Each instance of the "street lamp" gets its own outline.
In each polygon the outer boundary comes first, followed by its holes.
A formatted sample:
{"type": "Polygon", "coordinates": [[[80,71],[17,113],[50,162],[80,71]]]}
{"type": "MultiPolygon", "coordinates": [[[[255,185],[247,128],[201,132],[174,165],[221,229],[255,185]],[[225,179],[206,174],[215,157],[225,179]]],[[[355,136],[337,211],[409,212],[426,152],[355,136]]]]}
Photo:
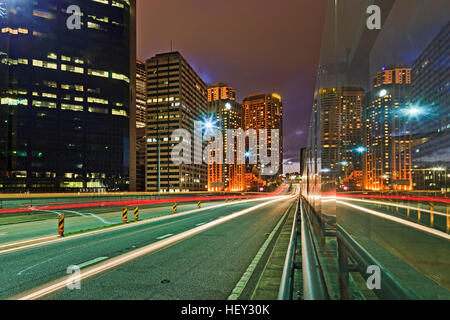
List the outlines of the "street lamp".
{"type": "Polygon", "coordinates": [[[379,96],[380,98],[381,96],[381,98],[386,96],[388,93],[388,91],[384,89],[382,89],[381,91],[380,89],[379,96]]]}

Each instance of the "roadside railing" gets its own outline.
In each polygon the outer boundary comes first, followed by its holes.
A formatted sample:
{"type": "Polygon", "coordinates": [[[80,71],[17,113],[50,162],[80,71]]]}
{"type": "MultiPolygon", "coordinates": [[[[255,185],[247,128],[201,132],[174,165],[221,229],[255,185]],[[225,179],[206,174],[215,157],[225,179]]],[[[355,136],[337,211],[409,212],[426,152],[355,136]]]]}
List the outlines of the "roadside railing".
{"type": "Polygon", "coordinates": [[[325,300],[329,299],[316,250],[314,246],[311,229],[312,225],[305,213],[303,205],[303,200],[299,199],[298,201],[291,233],[290,241],[285,261],[281,283],[278,296],[278,300],[293,300],[293,293],[294,275],[296,269],[302,269],[303,279],[303,300],[325,300]]]}
{"type": "Polygon", "coordinates": [[[299,264],[296,260],[296,254],[298,246],[298,241],[300,234],[300,230],[298,227],[300,223],[299,206],[300,201],[298,198],[291,232],[290,239],[287,254],[285,259],[282,277],[281,283],[278,295],[278,300],[291,300],[293,297],[294,269],[299,268],[299,264]]]}

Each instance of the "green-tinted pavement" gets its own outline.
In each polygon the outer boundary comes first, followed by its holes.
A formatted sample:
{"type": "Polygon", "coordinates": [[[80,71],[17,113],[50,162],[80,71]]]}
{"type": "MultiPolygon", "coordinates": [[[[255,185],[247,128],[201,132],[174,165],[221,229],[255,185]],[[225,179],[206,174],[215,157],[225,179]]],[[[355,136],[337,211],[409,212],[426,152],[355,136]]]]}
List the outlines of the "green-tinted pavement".
{"type": "MultiPolygon", "coordinates": [[[[64,213],[66,217],[65,222],[65,233],[67,234],[119,224],[122,222],[122,208],[118,207],[107,207],[102,208],[83,209],[65,210],[57,210],[50,212],[44,212],[32,213],[37,216],[41,214],[45,214],[45,219],[20,223],[15,223],[4,225],[0,225],[0,245],[8,243],[41,237],[45,237],[57,234],[58,213],[64,213]]],[[[140,209],[139,219],[144,220],[167,215],[172,214],[172,204],[147,206],[140,209]]],[[[177,212],[180,213],[197,209],[197,203],[183,203],[178,205],[177,212]]],[[[202,208],[206,208],[225,203],[223,202],[205,202],[201,204],[202,208]]],[[[134,221],[132,208],[128,208],[128,221],[134,221]]],[[[8,216],[1,216],[0,223],[4,219],[8,219],[8,216]]]]}
{"type": "MultiPolygon", "coordinates": [[[[174,235],[238,211],[254,206],[264,201],[244,203],[236,203],[228,206],[180,216],[172,216],[168,219],[142,224],[137,224],[131,227],[118,230],[111,230],[97,234],[87,235],[74,239],[67,238],[63,241],[43,246],[0,255],[0,262],[2,269],[0,276],[0,298],[7,298],[37,287],[66,275],[66,268],[70,265],[82,264],[103,257],[109,259],[159,241],[163,236],[174,235]]],[[[228,227],[228,233],[215,238],[213,231],[223,225],[204,232],[205,234],[212,233],[212,237],[220,242],[216,245],[227,247],[229,239],[236,237],[253,237],[240,227],[236,232],[228,227]]],[[[252,223],[246,225],[250,228],[252,224],[262,229],[269,229],[271,224],[265,225],[264,221],[260,222],[255,211],[224,224],[225,225],[235,224],[247,217],[253,217],[252,223]]],[[[216,261],[217,264],[226,263],[229,257],[221,255],[220,261],[216,261]]],[[[163,268],[172,269],[171,261],[165,261],[163,268]]],[[[270,204],[274,211],[278,212],[279,204],[270,204]]],[[[269,213],[269,217],[276,220],[277,213],[269,213]]],[[[241,252],[241,257],[251,255],[251,251],[247,253],[241,252]]],[[[207,246],[207,242],[203,242],[200,247],[194,249],[202,250],[202,246],[207,246]]],[[[126,287],[128,282],[124,281],[122,286],[126,287]]],[[[227,250],[230,256],[234,253],[227,250]]],[[[258,238],[263,236],[257,232],[258,238]]],[[[208,253],[213,256],[213,251],[208,253]]],[[[181,272],[187,272],[183,268],[181,272]]],[[[180,243],[180,245],[189,240],[180,243]]]]}
{"type": "Polygon", "coordinates": [[[253,300],[276,300],[278,297],[283,271],[286,256],[290,240],[292,228],[295,216],[295,211],[296,207],[292,205],[288,216],[284,223],[282,228],[260,278],[251,298],[253,300]]]}
{"type": "Polygon", "coordinates": [[[384,267],[407,289],[420,299],[450,299],[450,241],[442,237],[376,216],[342,204],[337,204],[337,222],[384,267]]]}
{"type": "Polygon", "coordinates": [[[82,281],[80,290],[73,290],[63,289],[44,298],[48,299],[130,299],[134,300],[147,299],[226,299],[230,294],[240,279],[266,239],[266,234],[271,232],[292,201],[284,201],[271,204],[205,231],[165,249],[152,254],[144,256],[108,271],[82,281]]]}

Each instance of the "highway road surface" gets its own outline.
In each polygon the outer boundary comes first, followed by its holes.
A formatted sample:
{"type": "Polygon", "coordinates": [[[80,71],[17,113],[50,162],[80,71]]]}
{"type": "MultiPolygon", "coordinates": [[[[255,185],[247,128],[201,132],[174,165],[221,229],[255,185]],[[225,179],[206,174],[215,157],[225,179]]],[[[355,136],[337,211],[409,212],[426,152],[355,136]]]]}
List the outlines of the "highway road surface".
{"type": "MultiPolygon", "coordinates": [[[[149,210],[145,221],[77,234],[63,238],[50,239],[40,242],[0,249],[0,299],[131,299],[135,300],[150,299],[227,299],[233,291],[242,293],[241,299],[251,294],[251,285],[256,282],[263,262],[250,277],[247,288],[236,287],[266,240],[269,234],[276,231],[296,197],[284,194],[260,199],[230,203],[212,202],[200,210],[186,206],[181,213],[174,215],[163,215],[158,218],[148,219],[168,210],[167,206],[149,210]]],[[[28,229],[35,223],[38,229],[46,229],[37,222],[29,222],[28,229]]],[[[104,220],[116,218],[101,214],[104,220]]]]}

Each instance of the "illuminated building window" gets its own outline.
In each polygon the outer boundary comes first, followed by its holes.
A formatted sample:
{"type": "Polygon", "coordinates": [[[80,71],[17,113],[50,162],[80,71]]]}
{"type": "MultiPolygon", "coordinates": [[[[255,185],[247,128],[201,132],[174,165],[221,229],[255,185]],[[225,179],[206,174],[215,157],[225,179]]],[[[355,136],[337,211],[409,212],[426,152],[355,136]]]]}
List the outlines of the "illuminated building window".
{"type": "Polygon", "coordinates": [[[49,108],[56,109],[57,106],[55,102],[42,101],[34,100],[33,99],[32,106],[39,107],[44,107],[49,108]]]}
{"type": "Polygon", "coordinates": [[[100,70],[88,69],[88,75],[99,76],[97,77],[102,77],[106,78],[109,77],[109,72],[100,70]]]}
{"type": "Polygon", "coordinates": [[[47,37],[47,34],[41,32],[35,31],[33,31],[33,35],[35,36],[42,37],[47,37]]]}
{"type": "Polygon", "coordinates": [[[114,7],[124,8],[124,5],[118,1],[114,0],[112,0],[112,4],[110,4],[114,7]]]}
{"type": "Polygon", "coordinates": [[[49,98],[51,98],[56,99],[57,97],[57,95],[56,94],[48,93],[42,93],[42,97],[49,98]]]}
{"type": "Polygon", "coordinates": [[[79,111],[83,111],[83,106],[67,104],[61,104],[61,108],[62,110],[79,111]]]}
{"type": "Polygon", "coordinates": [[[66,64],[61,64],[61,70],[63,71],[67,71],[75,73],[80,73],[80,74],[84,73],[84,68],[74,66],[64,65],[66,64]]]}
{"type": "Polygon", "coordinates": [[[127,116],[127,112],[124,110],[112,109],[112,115],[127,116]]]}
{"type": "Polygon", "coordinates": [[[87,100],[90,103],[107,104],[108,104],[108,100],[97,98],[92,97],[88,97],[87,100]]]}
{"type": "Polygon", "coordinates": [[[56,63],[52,63],[40,60],[33,59],[33,66],[46,68],[51,69],[57,70],[57,65],[56,63]]]}
{"type": "Polygon", "coordinates": [[[55,16],[51,13],[47,11],[39,10],[33,10],[33,14],[34,16],[46,19],[53,19],[54,17],[55,16]]]}
{"type": "Polygon", "coordinates": [[[118,74],[113,72],[112,75],[112,77],[113,79],[122,80],[128,83],[130,82],[128,81],[130,81],[128,77],[122,74],[118,74]]]}
{"type": "Polygon", "coordinates": [[[93,29],[101,30],[102,29],[99,24],[91,22],[88,22],[88,28],[93,29]]]}
{"type": "Polygon", "coordinates": [[[99,113],[108,114],[108,109],[102,108],[92,107],[88,107],[88,112],[99,113]]]}

